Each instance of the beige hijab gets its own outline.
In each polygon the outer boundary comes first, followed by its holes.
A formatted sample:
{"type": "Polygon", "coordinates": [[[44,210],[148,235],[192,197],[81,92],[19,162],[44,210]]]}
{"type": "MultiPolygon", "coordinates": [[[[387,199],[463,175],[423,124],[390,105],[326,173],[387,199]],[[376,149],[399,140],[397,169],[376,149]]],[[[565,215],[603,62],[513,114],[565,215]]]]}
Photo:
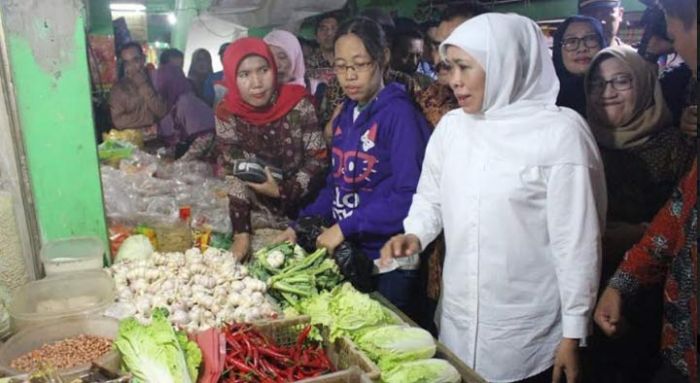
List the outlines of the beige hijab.
{"type": "Polygon", "coordinates": [[[672,124],[672,116],[665,103],[655,68],[644,60],[635,50],[628,46],[616,46],[601,50],[594,58],[585,79],[585,86],[586,96],[590,97],[590,88],[592,77],[592,72],[598,68],[600,63],[606,59],[611,57],[619,59],[628,69],[633,79],[633,90],[636,94],[634,112],[628,121],[620,126],[613,126],[601,119],[599,107],[589,99],[587,106],[588,122],[599,144],[603,147],[614,149],[626,149],[640,145],[648,141],[653,134],[668,127],[672,124]]]}

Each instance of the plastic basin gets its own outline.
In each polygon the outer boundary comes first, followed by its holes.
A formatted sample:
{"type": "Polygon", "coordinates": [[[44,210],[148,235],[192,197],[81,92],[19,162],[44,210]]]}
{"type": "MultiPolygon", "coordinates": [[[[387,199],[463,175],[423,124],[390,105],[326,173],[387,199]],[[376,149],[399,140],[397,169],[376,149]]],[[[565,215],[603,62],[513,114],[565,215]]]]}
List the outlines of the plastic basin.
{"type": "MultiPolygon", "coordinates": [[[[47,343],[51,343],[82,334],[106,337],[114,340],[118,333],[119,322],[115,319],[104,317],[83,317],[47,324],[25,329],[10,337],[0,348],[0,372],[4,376],[11,376],[23,374],[24,372],[15,370],[10,367],[11,362],[15,359],[38,348],[47,343]]],[[[119,369],[120,359],[119,353],[113,350],[92,361],[115,371],[119,369]]],[[[57,371],[63,378],[72,379],[89,370],[92,364],[88,363],[67,369],[57,371]]]]}
{"type": "Polygon", "coordinates": [[[24,328],[46,323],[56,323],[72,317],[100,315],[115,301],[115,286],[112,278],[103,270],[97,271],[86,271],[62,275],[31,282],[17,289],[12,295],[7,309],[10,315],[13,330],[18,331],[24,328]]]}
{"type": "Polygon", "coordinates": [[[79,237],[56,240],[47,242],[41,249],[40,254],[46,275],[51,276],[62,273],[89,270],[97,270],[103,267],[105,249],[99,238],[91,237],[79,237]]]}

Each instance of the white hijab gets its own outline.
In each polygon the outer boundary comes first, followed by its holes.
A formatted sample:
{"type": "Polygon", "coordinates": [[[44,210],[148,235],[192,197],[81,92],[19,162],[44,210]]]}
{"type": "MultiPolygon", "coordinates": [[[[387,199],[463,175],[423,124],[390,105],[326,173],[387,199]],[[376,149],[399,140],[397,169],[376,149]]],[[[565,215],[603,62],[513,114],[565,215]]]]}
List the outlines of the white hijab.
{"type": "Polygon", "coordinates": [[[461,114],[473,128],[482,130],[490,151],[499,157],[529,164],[542,166],[567,163],[597,167],[599,156],[596,143],[585,121],[575,112],[567,108],[559,108],[555,104],[559,90],[559,82],[544,38],[538,25],[528,18],[514,14],[487,13],[473,18],[460,25],[440,46],[440,54],[445,59],[447,46],[455,46],[465,51],[480,63],[486,74],[484,101],[481,114],[469,115],[462,111],[452,111],[450,115],[461,114]],[[557,145],[546,145],[556,141],[557,145]]]}

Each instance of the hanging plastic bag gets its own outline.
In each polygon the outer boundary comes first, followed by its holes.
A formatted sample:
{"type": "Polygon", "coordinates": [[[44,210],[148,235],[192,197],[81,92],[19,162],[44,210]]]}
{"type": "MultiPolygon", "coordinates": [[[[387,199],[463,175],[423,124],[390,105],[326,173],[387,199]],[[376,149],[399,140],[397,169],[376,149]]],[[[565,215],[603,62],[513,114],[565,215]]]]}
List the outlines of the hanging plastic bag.
{"type": "Polygon", "coordinates": [[[373,278],[373,271],[374,263],[364,253],[359,247],[349,241],[345,241],[334,251],[333,256],[343,276],[359,291],[367,294],[375,289],[373,278]]]}
{"type": "MultiPolygon", "coordinates": [[[[362,292],[370,292],[374,290],[373,273],[374,264],[356,245],[349,241],[344,241],[334,251],[333,256],[343,276],[358,290],[362,292]]],[[[305,217],[300,219],[296,228],[297,243],[308,252],[313,252],[316,248],[316,241],[318,236],[323,232],[323,228],[331,226],[331,222],[315,215],[311,217],[305,217]]]]}

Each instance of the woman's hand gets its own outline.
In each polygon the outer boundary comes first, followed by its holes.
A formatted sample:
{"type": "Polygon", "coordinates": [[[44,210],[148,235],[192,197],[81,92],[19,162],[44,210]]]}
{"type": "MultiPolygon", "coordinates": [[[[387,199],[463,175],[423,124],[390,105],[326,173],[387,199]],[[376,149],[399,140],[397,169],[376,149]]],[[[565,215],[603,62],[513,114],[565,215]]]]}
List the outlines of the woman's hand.
{"type": "Polygon", "coordinates": [[[420,241],[417,236],[410,234],[401,234],[393,237],[383,246],[380,252],[380,265],[387,267],[393,258],[404,257],[413,255],[422,251],[420,241]]]}
{"type": "Polygon", "coordinates": [[[274,243],[288,242],[292,243],[296,243],[297,238],[296,237],[296,232],[290,227],[283,232],[274,239],[274,243]]]}
{"type": "Polygon", "coordinates": [[[345,239],[341,230],[338,224],[336,224],[331,227],[324,230],[322,234],[318,236],[317,241],[317,248],[326,248],[329,254],[332,254],[334,251],[345,239]]]}
{"type": "Polygon", "coordinates": [[[555,356],[552,380],[553,383],[559,383],[561,379],[562,375],[566,376],[566,383],[577,383],[581,381],[580,364],[578,351],[579,343],[578,339],[563,338],[558,347],[555,356]]]}
{"type": "Polygon", "coordinates": [[[238,233],[233,235],[233,243],[231,249],[231,251],[236,260],[242,263],[242,262],[246,261],[250,252],[250,233],[238,233]]]}
{"type": "Polygon", "coordinates": [[[280,194],[279,187],[276,181],[272,175],[268,167],[265,167],[265,172],[268,179],[263,183],[259,183],[245,182],[249,187],[257,193],[268,197],[275,198],[279,198],[280,194]]]}
{"type": "Polygon", "coordinates": [[[607,287],[601,296],[596,307],[594,315],[594,320],[596,323],[606,335],[612,337],[620,335],[624,327],[624,319],[621,314],[622,310],[622,298],[618,290],[610,287],[607,287]]]}

